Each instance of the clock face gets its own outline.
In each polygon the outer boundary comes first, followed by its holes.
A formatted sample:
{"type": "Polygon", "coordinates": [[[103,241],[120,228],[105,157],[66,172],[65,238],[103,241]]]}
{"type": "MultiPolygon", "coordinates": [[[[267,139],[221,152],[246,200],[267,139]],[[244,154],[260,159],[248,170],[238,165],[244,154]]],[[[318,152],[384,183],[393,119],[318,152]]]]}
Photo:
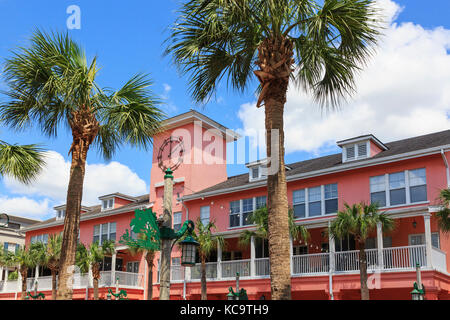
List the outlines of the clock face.
{"type": "Polygon", "coordinates": [[[183,161],[184,150],[184,146],[183,142],[182,137],[172,137],[172,136],[164,140],[159,150],[157,158],[159,166],[164,173],[167,169],[176,170],[180,166],[183,161]]]}

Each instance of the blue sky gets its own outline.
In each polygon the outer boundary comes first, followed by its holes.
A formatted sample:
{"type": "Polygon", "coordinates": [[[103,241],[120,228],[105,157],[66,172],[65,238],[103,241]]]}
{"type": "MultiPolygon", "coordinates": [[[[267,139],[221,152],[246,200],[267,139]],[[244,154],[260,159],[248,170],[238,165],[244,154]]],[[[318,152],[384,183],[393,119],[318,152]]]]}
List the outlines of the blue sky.
{"type": "MultiPolygon", "coordinates": [[[[97,55],[101,69],[98,81],[101,86],[117,88],[137,72],[149,72],[154,81],[153,91],[165,98],[164,110],[171,116],[184,112],[194,108],[232,129],[243,129],[260,128],[261,123],[252,123],[252,119],[260,119],[260,115],[253,117],[255,83],[243,95],[227,89],[224,82],[219,88],[217,98],[202,108],[198,108],[192,103],[187,90],[188,79],[180,76],[168,57],[163,57],[164,41],[168,34],[167,29],[176,17],[176,9],[180,2],[175,0],[157,1],[77,1],[73,0],[43,1],[0,0],[0,60],[10,55],[9,50],[26,43],[35,27],[61,31],[66,31],[67,6],[78,5],[81,10],[81,30],[69,30],[71,36],[82,44],[90,57],[97,55]]],[[[450,1],[444,0],[422,1],[382,0],[389,8],[395,4],[397,9],[402,8],[395,20],[397,26],[411,22],[417,35],[411,42],[419,46],[423,36],[436,44],[436,49],[433,45],[424,49],[427,54],[450,48],[446,32],[450,27],[448,16],[450,1]],[[444,29],[443,33],[430,33],[436,28],[444,29]]],[[[311,143],[299,144],[288,142],[286,159],[287,163],[340,151],[334,144],[338,135],[319,128],[317,132],[309,130],[310,134],[301,136],[306,140],[311,137],[311,143]],[[329,137],[317,138],[325,133],[329,137]]],[[[42,143],[46,149],[56,151],[68,162],[67,154],[72,136],[67,132],[61,131],[58,138],[50,140],[34,128],[17,134],[4,127],[0,129],[0,139],[13,143],[42,143]]],[[[27,216],[46,217],[52,213],[44,214],[44,206],[50,208],[60,202],[60,197],[35,189],[25,189],[3,179],[0,188],[0,209],[6,210],[11,207],[1,207],[1,200],[26,199],[42,205],[36,214],[24,212],[27,216]]],[[[148,187],[151,164],[151,150],[146,152],[124,147],[112,160],[128,168],[137,175],[136,181],[143,180],[148,187]]],[[[357,135],[362,130],[376,133],[387,141],[432,131],[432,126],[418,130],[388,133],[374,125],[345,132],[357,135]]],[[[408,96],[399,87],[398,94],[394,97],[389,93],[389,100],[398,99],[398,105],[408,104],[408,96]]],[[[105,163],[93,149],[88,155],[88,164],[100,164],[105,163]]],[[[245,172],[245,165],[229,165],[227,174],[232,175],[245,172]]],[[[316,107],[300,96],[294,97],[290,100],[304,104],[305,111],[316,107]]],[[[291,133],[303,130],[298,121],[286,121],[291,133]]],[[[363,94],[368,90],[363,88],[361,100],[355,99],[363,105],[374,102],[374,98],[363,94]]],[[[436,104],[436,117],[445,110],[448,115],[449,108],[443,107],[441,98],[436,104]]],[[[393,39],[401,36],[401,32],[412,33],[393,26],[393,39]]],[[[381,84],[388,80],[380,78],[379,82],[369,85],[387,91],[381,84]]],[[[357,119],[352,118],[345,126],[358,128],[357,119]]],[[[446,121],[436,128],[441,130],[447,126],[446,121]]],[[[448,54],[439,52],[441,58],[446,59],[448,54]]],[[[330,123],[324,122],[325,127],[334,127],[330,123]]],[[[301,115],[292,112],[292,119],[301,115]]],[[[402,48],[407,48],[409,43],[402,43],[402,48]]],[[[0,89],[5,89],[4,83],[0,82],[0,89]]],[[[325,121],[322,115],[318,122],[325,121]]],[[[0,102],[4,99],[0,94],[0,102]]],[[[335,128],[336,132],[343,131],[335,128]]],[[[415,75],[419,78],[420,72],[415,75]]]]}

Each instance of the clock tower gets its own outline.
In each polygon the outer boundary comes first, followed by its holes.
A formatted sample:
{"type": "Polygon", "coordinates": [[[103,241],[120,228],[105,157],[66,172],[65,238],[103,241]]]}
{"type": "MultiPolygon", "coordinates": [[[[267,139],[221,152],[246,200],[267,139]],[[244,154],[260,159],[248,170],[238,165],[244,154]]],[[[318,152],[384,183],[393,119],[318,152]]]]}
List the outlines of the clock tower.
{"type": "Polygon", "coordinates": [[[164,130],[153,138],[153,155],[150,182],[150,203],[153,203],[153,211],[159,216],[162,212],[164,188],[164,171],[169,168],[173,171],[173,193],[172,212],[183,212],[182,221],[187,219],[182,205],[176,198],[197,192],[226,180],[227,176],[226,165],[226,144],[239,138],[238,134],[197,111],[192,110],[165,120],[162,125],[164,130]]]}

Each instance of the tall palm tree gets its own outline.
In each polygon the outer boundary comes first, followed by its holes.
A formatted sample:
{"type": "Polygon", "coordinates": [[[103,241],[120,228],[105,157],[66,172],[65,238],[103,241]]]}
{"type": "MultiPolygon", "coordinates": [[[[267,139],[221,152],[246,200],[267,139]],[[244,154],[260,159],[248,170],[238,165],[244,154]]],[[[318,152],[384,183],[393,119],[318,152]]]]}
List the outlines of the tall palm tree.
{"type": "MultiPolygon", "coordinates": [[[[268,212],[267,207],[263,207],[256,210],[249,215],[249,219],[251,223],[256,225],[256,230],[244,230],[240,235],[239,239],[239,243],[244,246],[248,246],[250,243],[252,237],[263,239],[268,239],[268,212]]],[[[295,219],[293,214],[293,210],[291,208],[288,210],[289,224],[289,233],[293,240],[303,239],[305,242],[309,240],[310,236],[309,232],[304,226],[295,224],[295,219]]]]}
{"type": "Polygon", "coordinates": [[[47,136],[56,137],[62,126],[71,131],[73,137],[69,152],[72,158],[68,185],[59,277],[58,299],[72,299],[72,290],[73,268],[75,261],[86,161],[89,148],[94,145],[107,161],[124,144],[146,149],[152,144],[152,137],[158,129],[164,115],[158,107],[159,101],[148,88],[152,83],[148,76],[143,74],[136,74],[118,90],[102,89],[96,81],[99,70],[96,57],[88,61],[83,49],[66,34],[53,33],[49,34],[36,30],[30,40],[31,46],[18,48],[11,58],[6,59],[4,74],[5,81],[9,88],[8,95],[11,101],[0,106],[0,119],[12,128],[23,129],[35,123],[47,136]]]}
{"type": "Polygon", "coordinates": [[[359,246],[360,284],[361,282],[361,300],[369,300],[369,290],[367,284],[367,259],[365,249],[365,244],[368,237],[377,227],[377,224],[380,223],[384,232],[389,232],[393,230],[395,226],[394,220],[383,213],[379,212],[378,205],[374,203],[369,205],[362,203],[350,205],[344,204],[345,209],[342,211],[338,211],[337,216],[331,223],[329,231],[333,237],[340,239],[353,235],[359,246]]]}
{"type": "Polygon", "coordinates": [[[266,153],[270,160],[267,178],[269,222],[268,236],[271,271],[271,290],[273,299],[291,299],[289,251],[288,205],[284,158],[284,143],[283,116],[289,82],[291,79],[305,91],[312,94],[320,106],[336,107],[342,99],[355,92],[355,72],[359,71],[367,60],[379,34],[377,12],[373,6],[373,0],[303,0],[185,0],[179,11],[179,17],[170,32],[166,53],[171,55],[183,74],[188,74],[193,99],[198,102],[206,102],[214,94],[222,79],[226,78],[230,87],[242,92],[250,85],[254,73],[259,83],[257,106],[265,105],[266,153]]]}
{"type": "Polygon", "coordinates": [[[100,264],[103,260],[106,255],[111,255],[115,250],[115,241],[104,241],[100,246],[98,242],[91,243],[87,249],[83,243],[79,243],[77,249],[77,265],[83,273],[88,272],[90,266],[92,270],[93,283],[94,287],[94,300],[98,300],[98,284],[100,277],[100,264]]]}
{"type": "Polygon", "coordinates": [[[0,140],[0,176],[4,176],[6,175],[14,178],[23,183],[27,184],[36,178],[45,164],[44,155],[44,150],[36,145],[12,145],[0,140]]]}
{"type": "Polygon", "coordinates": [[[206,270],[206,261],[212,252],[216,250],[219,244],[223,249],[225,242],[223,236],[214,235],[212,230],[216,229],[215,221],[210,221],[205,226],[199,217],[195,225],[195,230],[192,234],[193,238],[198,242],[197,250],[201,264],[201,300],[207,300],[207,293],[206,270]]]}
{"type": "Polygon", "coordinates": [[[440,191],[440,203],[442,207],[440,211],[437,214],[438,221],[438,225],[441,230],[446,233],[450,233],[450,189],[444,189],[440,191]]]}
{"type": "MultiPolygon", "coordinates": [[[[153,271],[154,263],[155,251],[151,250],[149,250],[143,247],[139,247],[139,244],[136,244],[136,246],[131,246],[129,247],[129,251],[131,255],[144,254],[147,265],[148,272],[147,293],[147,300],[152,300],[153,296],[153,271]]],[[[141,239],[145,240],[146,235],[143,233],[137,233],[137,236],[143,238],[141,239]]]]}

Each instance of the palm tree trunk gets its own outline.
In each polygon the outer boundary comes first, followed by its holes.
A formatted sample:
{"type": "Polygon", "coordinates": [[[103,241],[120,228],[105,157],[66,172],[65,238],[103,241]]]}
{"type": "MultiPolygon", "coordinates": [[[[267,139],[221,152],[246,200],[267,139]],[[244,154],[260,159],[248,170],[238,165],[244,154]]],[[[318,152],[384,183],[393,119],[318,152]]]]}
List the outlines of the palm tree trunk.
{"type": "Polygon", "coordinates": [[[370,299],[369,295],[369,291],[367,283],[368,276],[367,273],[367,259],[365,249],[365,244],[364,242],[360,242],[360,272],[361,292],[361,300],[368,300],[370,299]]]}
{"type": "Polygon", "coordinates": [[[290,244],[287,191],[284,160],[284,138],[283,119],[284,107],[289,80],[290,67],[292,63],[292,44],[287,39],[266,39],[259,48],[258,63],[262,70],[261,74],[256,73],[263,88],[259,99],[265,101],[265,121],[267,156],[270,161],[267,182],[268,198],[268,234],[270,267],[271,285],[271,297],[275,300],[291,300],[291,294],[290,244]]]}
{"type": "Polygon", "coordinates": [[[201,255],[201,300],[207,300],[207,291],[206,272],[206,257],[203,255],[201,255]]]}
{"type": "Polygon", "coordinates": [[[56,281],[57,277],[56,279],[57,273],[56,275],[56,270],[51,269],[53,270],[51,270],[52,280],[52,300],[56,300],[56,284],[57,286],[56,281]]]}
{"type": "Polygon", "coordinates": [[[59,284],[57,294],[57,300],[68,300],[72,299],[73,287],[73,275],[75,267],[75,258],[79,229],[79,224],[81,212],[81,205],[86,161],[88,149],[98,132],[98,123],[93,114],[91,114],[90,109],[83,106],[79,111],[72,113],[73,118],[70,123],[72,129],[73,141],[69,153],[72,153],[72,159],[66,204],[66,216],[65,216],[63,237],[61,251],[59,275],[59,284]]]}
{"type": "Polygon", "coordinates": [[[99,279],[96,277],[93,278],[94,294],[94,300],[98,300],[98,295],[99,297],[98,290],[98,285],[99,279]]]}
{"type": "Polygon", "coordinates": [[[27,275],[28,269],[26,268],[20,270],[22,278],[22,287],[21,296],[21,300],[25,300],[25,299],[27,292],[27,275]]]}
{"type": "Polygon", "coordinates": [[[153,296],[153,270],[154,252],[152,251],[147,251],[146,255],[146,259],[148,268],[148,273],[147,292],[147,300],[152,300],[153,296]]]}

